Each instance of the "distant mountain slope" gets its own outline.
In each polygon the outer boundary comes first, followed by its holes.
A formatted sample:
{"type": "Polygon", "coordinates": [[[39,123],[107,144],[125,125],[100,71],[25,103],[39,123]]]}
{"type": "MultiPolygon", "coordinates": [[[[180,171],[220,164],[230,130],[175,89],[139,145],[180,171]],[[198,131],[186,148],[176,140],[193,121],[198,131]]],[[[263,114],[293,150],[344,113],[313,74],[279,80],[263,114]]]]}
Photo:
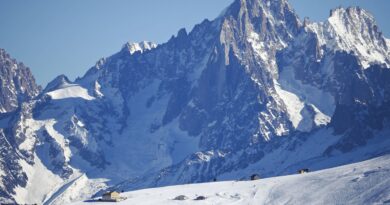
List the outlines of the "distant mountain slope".
{"type": "Polygon", "coordinates": [[[35,82],[35,80],[29,68],[22,63],[18,62],[9,55],[4,49],[0,49],[0,131],[0,174],[1,176],[0,201],[7,201],[13,199],[12,194],[17,186],[26,186],[27,179],[22,166],[19,162],[25,153],[21,153],[18,148],[18,145],[23,144],[25,139],[24,135],[29,134],[22,132],[13,132],[18,129],[22,130],[23,128],[18,120],[19,115],[18,112],[27,108],[22,104],[29,101],[38,95],[40,91],[40,87],[35,82]]]}
{"type": "MultiPolygon", "coordinates": [[[[390,203],[390,163],[390,159],[389,155],[384,155],[370,160],[311,173],[268,178],[252,181],[231,181],[175,186],[121,193],[121,196],[128,198],[120,203],[94,202],[94,204],[122,204],[145,205],[152,205],[159,204],[163,205],[174,204],[208,204],[217,205],[240,204],[308,204],[352,204],[356,205],[375,204],[385,204],[390,203]],[[187,198],[181,201],[173,199],[182,194],[187,198]],[[204,196],[205,200],[198,201],[193,200],[199,196],[204,196]]],[[[75,204],[89,204],[92,202],[80,202],[75,204]]]]}
{"type": "Polygon", "coordinates": [[[293,9],[286,0],[235,0],[216,20],[206,20],[195,26],[191,32],[182,29],[166,43],[158,45],[148,42],[134,44],[126,43],[119,52],[107,58],[100,59],[85,75],[72,82],[65,76],[56,77],[36,98],[25,102],[13,113],[1,115],[0,125],[4,147],[9,147],[2,152],[3,166],[6,174],[2,175],[1,197],[21,203],[32,203],[61,204],[83,199],[107,189],[130,190],[178,184],[206,182],[216,178],[227,180],[239,179],[253,172],[258,172],[267,177],[291,174],[301,167],[310,167],[313,171],[369,159],[388,152],[390,145],[389,131],[390,97],[389,41],[381,34],[371,14],[359,8],[337,9],[332,11],[328,20],[321,23],[300,20],[293,9]]]}

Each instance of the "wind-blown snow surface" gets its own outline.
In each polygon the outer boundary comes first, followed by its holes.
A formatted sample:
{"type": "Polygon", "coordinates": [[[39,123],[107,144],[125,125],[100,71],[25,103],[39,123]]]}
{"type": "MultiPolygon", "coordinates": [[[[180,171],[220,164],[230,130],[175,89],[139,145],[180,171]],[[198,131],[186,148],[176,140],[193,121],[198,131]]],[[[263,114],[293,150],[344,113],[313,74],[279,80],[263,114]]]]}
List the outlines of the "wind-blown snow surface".
{"type": "MultiPolygon", "coordinates": [[[[251,204],[255,205],[266,204],[345,204],[357,205],[376,204],[385,204],[390,203],[390,155],[386,155],[362,162],[309,173],[269,178],[252,181],[231,181],[175,186],[143,190],[121,193],[128,199],[115,204],[150,205],[161,204],[161,205],[178,204],[207,204],[214,205],[218,204],[222,205],[235,204],[251,204]],[[182,201],[172,200],[179,195],[184,195],[189,198],[182,201]],[[200,201],[192,200],[199,196],[206,196],[205,200],[200,201]]],[[[80,202],[73,205],[89,204],[92,202],[80,202]]],[[[112,204],[105,202],[103,203],[95,202],[92,204],[112,204]]]]}
{"type": "Polygon", "coordinates": [[[70,84],[51,92],[47,93],[47,95],[51,96],[53,100],[57,100],[71,98],[81,98],[87,100],[91,100],[96,99],[88,94],[88,90],[78,85],[74,84],[70,84]]]}

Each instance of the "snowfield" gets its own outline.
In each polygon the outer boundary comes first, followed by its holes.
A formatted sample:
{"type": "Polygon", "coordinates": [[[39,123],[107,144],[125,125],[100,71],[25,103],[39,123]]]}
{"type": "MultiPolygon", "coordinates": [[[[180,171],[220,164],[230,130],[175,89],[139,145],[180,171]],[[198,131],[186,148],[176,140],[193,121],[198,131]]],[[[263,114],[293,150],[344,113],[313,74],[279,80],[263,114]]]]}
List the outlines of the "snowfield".
{"type": "Polygon", "coordinates": [[[52,97],[52,99],[57,100],[69,98],[81,98],[87,100],[92,100],[96,99],[94,97],[89,95],[88,92],[88,90],[76,84],[67,84],[67,85],[57,90],[56,90],[48,93],[46,94],[52,97]]]}
{"type": "MultiPolygon", "coordinates": [[[[135,205],[140,204],[144,205],[161,204],[219,204],[223,205],[230,204],[332,204],[390,204],[390,154],[357,163],[305,174],[301,174],[263,179],[254,181],[232,181],[185,185],[173,186],[160,188],[148,189],[123,193],[127,200],[113,204],[130,204],[135,205]],[[189,198],[181,201],[172,199],[180,195],[184,195],[189,198]],[[193,200],[199,196],[205,196],[206,200],[193,200]]],[[[106,202],[94,202],[87,201],[76,203],[74,205],[89,204],[111,204],[106,202]]]]}

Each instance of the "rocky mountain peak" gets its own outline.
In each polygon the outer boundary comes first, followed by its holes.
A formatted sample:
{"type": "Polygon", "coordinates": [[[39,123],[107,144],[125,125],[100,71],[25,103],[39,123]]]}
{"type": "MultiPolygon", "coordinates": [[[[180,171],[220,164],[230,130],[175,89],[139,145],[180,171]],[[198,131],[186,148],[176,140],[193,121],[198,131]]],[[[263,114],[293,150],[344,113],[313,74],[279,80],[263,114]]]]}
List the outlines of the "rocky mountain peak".
{"type": "Polygon", "coordinates": [[[1,59],[10,58],[9,54],[5,51],[5,49],[0,48],[0,57],[1,59]]]}
{"type": "Polygon", "coordinates": [[[66,86],[67,85],[71,84],[71,82],[68,78],[68,77],[64,75],[60,75],[55,78],[55,79],[48,83],[48,84],[44,90],[43,92],[49,92],[66,86]]]}
{"type": "Polygon", "coordinates": [[[352,18],[361,17],[365,16],[366,17],[370,18],[373,22],[374,21],[374,17],[367,11],[366,10],[359,7],[355,7],[352,6],[352,7],[343,8],[345,7],[338,7],[330,10],[330,16],[328,17],[341,17],[347,15],[352,18]]]}
{"type": "Polygon", "coordinates": [[[256,57],[258,62],[268,70],[273,76],[277,76],[277,69],[275,63],[275,55],[277,51],[282,49],[298,34],[302,24],[296,14],[287,1],[283,0],[272,1],[270,0],[237,0],[232,3],[221,16],[223,20],[222,23],[221,42],[226,46],[225,57],[232,48],[236,55],[243,59],[252,55],[247,53],[253,53],[256,57]],[[247,50],[243,56],[242,51],[236,49],[244,46],[247,50]]]}
{"type": "Polygon", "coordinates": [[[348,52],[352,52],[359,57],[360,62],[364,68],[368,68],[371,64],[382,64],[389,68],[390,62],[390,53],[388,41],[383,35],[376,23],[376,22],[372,14],[365,10],[358,7],[352,7],[344,8],[340,7],[330,11],[330,15],[326,22],[312,23],[306,21],[305,28],[315,34],[318,40],[318,47],[323,46],[331,50],[340,50],[348,52]]]}
{"type": "MultiPolygon", "coordinates": [[[[344,8],[340,7],[335,9],[331,10],[329,19],[328,20],[329,23],[336,27],[343,27],[348,30],[350,30],[353,32],[367,32],[371,34],[375,34],[375,33],[379,32],[378,27],[374,18],[372,14],[365,10],[360,8],[361,7],[352,7],[344,8]],[[358,29],[362,29],[361,31],[358,29]]],[[[370,37],[374,37],[376,36],[372,36],[370,37]]]]}
{"type": "Polygon", "coordinates": [[[138,43],[133,43],[129,42],[125,44],[122,48],[122,52],[124,50],[130,52],[128,53],[132,54],[138,51],[142,53],[145,51],[150,50],[157,47],[157,44],[156,44],[152,42],[147,41],[143,41],[138,43]]]}
{"type": "Polygon", "coordinates": [[[281,32],[282,38],[287,38],[297,32],[299,27],[301,26],[301,22],[295,12],[290,5],[287,0],[275,0],[277,1],[269,0],[236,0],[231,6],[227,8],[224,14],[225,19],[232,17],[237,20],[239,24],[236,26],[247,29],[252,27],[255,32],[264,34],[272,32],[281,32]]]}
{"type": "Polygon", "coordinates": [[[22,63],[18,62],[9,55],[4,49],[0,49],[0,83],[1,81],[0,90],[0,113],[8,112],[14,110],[18,107],[20,103],[24,101],[32,98],[36,96],[40,92],[40,88],[35,82],[35,80],[29,68],[22,63]]]}
{"type": "Polygon", "coordinates": [[[264,15],[272,15],[272,18],[278,19],[283,18],[286,13],[293,12],[293,10],[287,0],[236,0],[230,7],[228,10],[230,11],[229,14],[233,14],[238,15],[248,14],[250,18],[257,17],[264,15]]]}
{"type": "MultiPolygon", "coordinates": [[[[286,0],[236,0],[214,21],[204,21],[189,32],[182,28],[176,36],[156,49],[152,42],[126,43],[120,52],[101,60],[81,78],[72,83],[65,75],[57,76],[45,89],[54,100],[47,101],[44,95],[31,103],[31,108],[21,113],[21,120],[4,127],[7,142],[17,139],[21,151],[32,150],[36,156],[35,166],[44,168],[48,177],[33,176],[28,170],[36,167],[8,167],[10,171],[19,170],[27,172],[23,182],[31,187],[11,180],[5,193],[13,193],[15,186],[19,184],[29,194],[38,187],[49,187],[34,197],[15,194],[18,203],[66,204],[72,200],[88,197],[105,187],[120,183],[120,190],[209,181],[216,177],[220,179],[239,179],[258,170],[265,176],[295,173],[299,167],[315,167],[314,160],[332,167],[336,159],[344,159],[338,147],[348,149],[354,146],[356,133],[345,133],[346,142],[339,143],[335,153],[339,155],[328,160],[333,145],[342,141],[345,129],[357,130],[363,135],[359,143],[362,147],[366,142],[364,138],[372,132],[359,124],[362,130],[356,129],[354,114],[364,121],[377,122],[379,127],[388,116],[389,105],[372,109],[366,107],[372,95],[371,90],[378,89],[376,96],[390,96],[388,83],[389,70],[362,70],[357,61],[373,62],[377,56],[386,60],[386,48],[380,44],[379,37],[372,38],[375,32],[362,32],[358,28],[374,28],[369,16],[356,9],[336,9],[327,22],[319,23],[306,22],[304,30],[299,19],[286,0]],[[354,110],[343,106],[350,102],[360,106],[354,110]],[[336,127],[339,134],[334,135],[330,126],[336,127]],[[367,108],[368,116],[359,112],[367,108]],[[54,192],[62,185],[61,193],[54,192]],[[78,173],[92,173],[81,177],[78,173]],[[107,183],[99,179],[110,179],[107,183]],[[75,179],[70,186],[69,179],[75,179]]],[[[16,159],[19,155],[13,147],[9,146],[16,159]]]]}

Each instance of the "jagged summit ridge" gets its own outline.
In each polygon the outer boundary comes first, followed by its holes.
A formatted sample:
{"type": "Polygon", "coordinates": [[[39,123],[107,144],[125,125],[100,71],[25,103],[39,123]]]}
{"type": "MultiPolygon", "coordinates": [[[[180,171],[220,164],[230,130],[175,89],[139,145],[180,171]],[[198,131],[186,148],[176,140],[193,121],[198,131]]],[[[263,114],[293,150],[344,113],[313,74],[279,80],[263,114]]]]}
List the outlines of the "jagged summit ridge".
{"type": "Polygon", "coordinates": [[[390,51],[388,41],[380,31],[373,16],[367,11],[358,7],[354,7],[344,8],[341,7],[331,10],[329,18],[325,22],[315,23],[310,23],[305,27],[315,33],[318,39],[320,47],[323,46],[331,50],[340,50],[350,52],[354,52],[359,58],[360,63],[366,68],[373,64],[383,64],[387,67],[390,67],[390,51]]]}
{"type": "Polygon", "coordinates": [[[237,0],[226,10],[225,14],[237,16],[248,15],[249,18],[255,18],[263,17],[272,18],[269,20],[275,20],[277,21],[282,20],[282,22],[287,14],[295,13],[288,1],[284,0],[237,0]]]}
{"type": "Polygon", "coordinates": [[[122,50],[126,49],[130,54],[132,54],[138,51],[142,53],[145,51],[147,51],[157,47],[157,44],[156,44],[152,42],[146,41],[141,41],[143,42],[135,43],[129,42],[125,44],[122,48],[122,50]]]}
{"type": "Polygon", "coordinates": [[[71,82],[68,78],[68,77],[64,75],[60,75],[55,78],[55,79],[48,83],[48,84],[45,88],[43,92],[44,93],[52,91],[58,89],[60,89],[70,84],[71,84],[71,82]]]}
{"type": "Polygon", "coordinates": [[[0,49],[0,83],[1,81],[0,90],[0,113],[9,112],[15,110],[23,101],[27,101],[38,95],[40,91],[40,87],[35,83],[35,80],[29,68],[22,63],[18,62],[9,55],[4,49],[0,49]]]}
{"type": "Polygon", "coordinates": [[[252,50],[244,53],[239,50],[235,52],[242,60],[251,55],[247,52],[254,53],[259,63],[266,69],[270,71],[273,76],[277,76],[277,69],[275,63],[275,55],[277,51],[283,49],[298,33],[301,26],[301,23],[298,17],[287,1],[274,1],[243,0],[239,1],[235,1],[220,17],[222,20],[221,43],[225,45],[227,53],[231,49],[235,50],[247,44],[251,49],[252,50]]]}
{"type": "MultiPolygon", "coordinates": [[[[299,168],[312,166],[318,169],[351,162],[346,153],[356,161],[382,152],[390,143],[388,139],[378,134],[390,127],[387,123],[390,84],[387,79],[390,74],[388,69],[379,69],[375,63],[365,70],[359,63],[366,56],[348,50],[346,37],[360,38],[353,28],[357,21],[345,19],[343,11],[336,15],[345,30],[345,35],[331,22],[302,24],[287,1],[269,1],[241,0],[234,3],[214,21],[205,20],[191,31],[181,30],[167,42],[156,47],[151,42],[127,43],[120,51],[109,57],[101,59],[82,77],[71,83],[65,76],[60,76],[51,82],[44,94],[25,104],[15,117],[0,119],[0,140],[3,144],[12,143],[7,149],[15,158],[13,166],[7,166],[8,161],[1,164],[24,177],[7,181],[5,193],[16,193],[8,196],[20,203],[44,202],[63,205],[71,200],[86,199],[100,190],[118,184],[117,191],[167,185],[210,181],[214,178],[236,180],[259,171],[264,177],[294,173],[299,168]],[[28,164],[19,157],[19,153],[29,153],[28,164]],[[34,191],[39,186],[44,187],[39,193],[34,191]],[[46,177],[42,178],[36,173],[45,173],[46,177]],[[376,103],[371,103],[374,95],[376,103]]],[[[368,21],[361,28],[370,28],[368,21]]],[[[379,49],[383,49],[381,44],[374,44],[379,49]]]]}

